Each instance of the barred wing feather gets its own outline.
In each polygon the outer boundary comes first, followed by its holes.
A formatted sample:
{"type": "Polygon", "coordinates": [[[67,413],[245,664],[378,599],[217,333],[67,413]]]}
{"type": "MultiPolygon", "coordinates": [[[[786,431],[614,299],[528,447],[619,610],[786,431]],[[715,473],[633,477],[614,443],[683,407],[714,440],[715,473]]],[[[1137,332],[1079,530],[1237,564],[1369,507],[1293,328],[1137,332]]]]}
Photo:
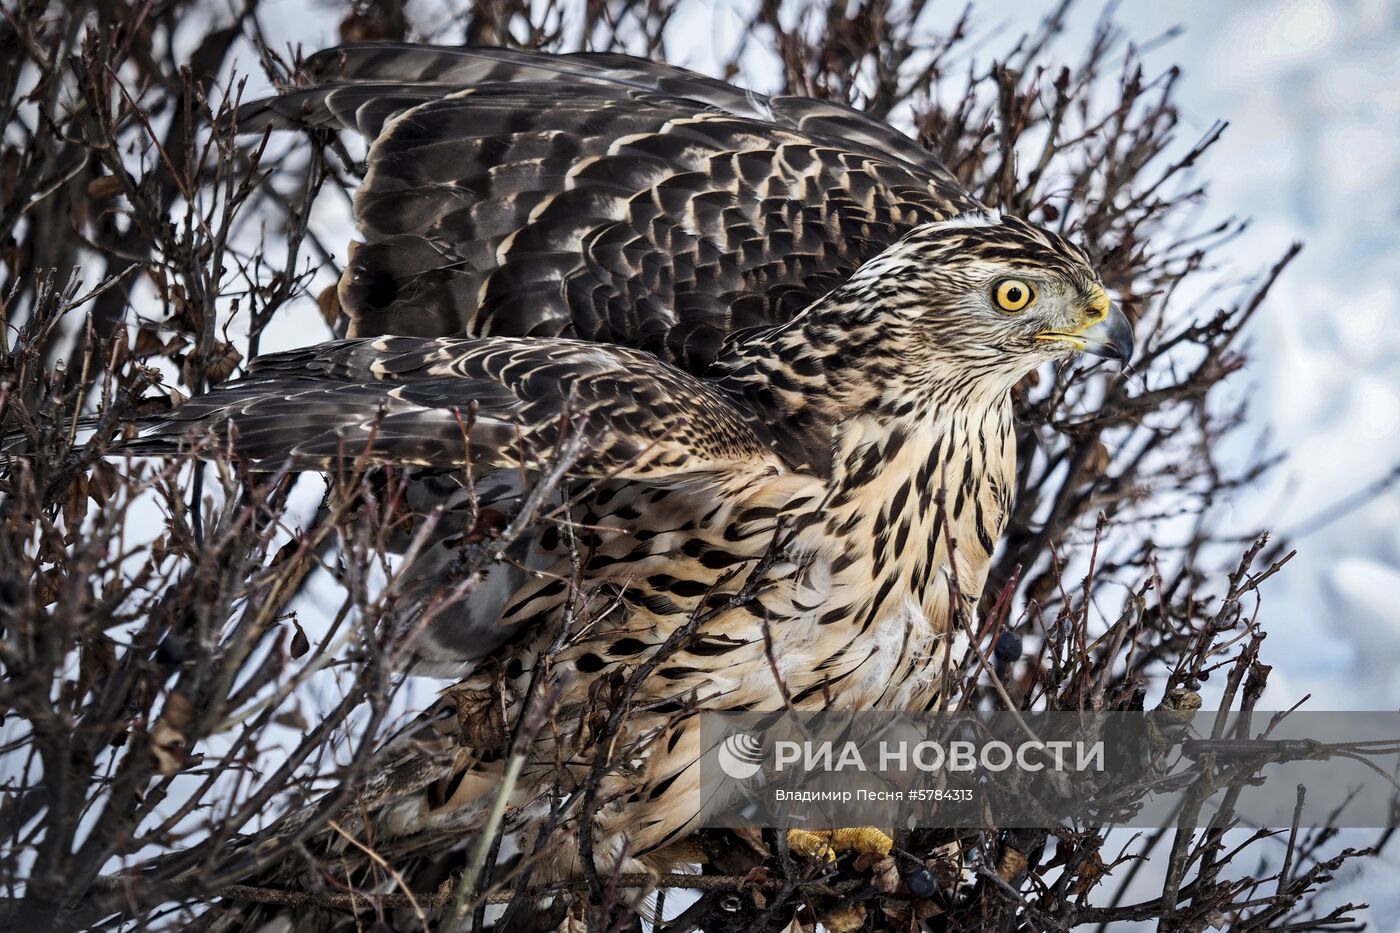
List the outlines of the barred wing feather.
{"type": "Polygon", "coordinates": [[[562,339],[384,337],[339,341],[258,358],[246,377],[196,397],[155,422],[125,448],[135,454],[166,454],[189,438],[233,428],[234,451],[258,468],[326,469],[353,458],[446,470],[468,463],[480,469],[521,466],[536,470],[549,463],[567,432],[581,432],[582,451],[571,472],[579,476],[631,478],[779,463],[733,403],[705,382],[640,352],[562,339]]]}
{"type": "Polygon", "coordinates": [[[299,123],[358,131],[372,142],[356,206],[362,241],[354,246],[339,290],[350,336],[564,336],[642,349],[695,373],[703,373],[730,333],[785,321],[914,226],[978,207],[962,186],[915,143],[891,128],[845,106],[803,98],[766,97],[679,69],[612,54],[547,55],[500,49],[459,49],[371,44],[327,50],[307,61],[308,87],[245,107],[238,120],[244,130],[299,123]]]}

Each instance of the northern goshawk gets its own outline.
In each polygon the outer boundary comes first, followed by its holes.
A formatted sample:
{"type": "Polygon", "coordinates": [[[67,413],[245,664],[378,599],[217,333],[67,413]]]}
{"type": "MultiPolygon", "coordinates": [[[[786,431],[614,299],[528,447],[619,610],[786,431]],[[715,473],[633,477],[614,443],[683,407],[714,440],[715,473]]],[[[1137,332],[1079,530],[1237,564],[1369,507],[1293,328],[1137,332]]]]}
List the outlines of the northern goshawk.
{"type": "MultiPolygon", "coordinates": [[[[516,830],[545,814],[544,794],[578,789],[593,757],[585,721],[611,678],[626,677],[688,620],[734,595],[768,553],[754,598],[717,613],[641,683],[615,747],[637,750],[603,782],[594,835],[599,855],[664,866],[691,830],[698,805],[698,710],[937,708],[955,598],[973,611],[1016,489],[1011,387],[1037,367],[1077,351],[1127,359],[1133,334],[1082,251],[1049,231],[983,207],[919,145],[884,124],[840,105],[797,97],[766,97],[675,68],[621,56],[369,44],[326,50],[306,63],[307,85],[241,110],[240,130],[301,126],[354,130],[370,141],[365,179],[354,200],[360,233],[338,291],[350,338],[257,359],[243,378],[185,402],[129,445],[136,453],[169,453],[193,434],[235,425],[235,451],[260,468],[331,469],[342,456],[421,468],[421,487],[445,495],[449,516],[468,507],[456,490],[470,471],[477,506],[512,514],[567,432],[582,432],[582,449],[566,475],[567,521],[543,521],[420,639],[423,668],[462,677],[401,741],[400,781],[375,799],[376,838],[472,833],[502,778],[502,749],[477,738],[469,718],[498,708],[509,726],[543,653],[550,652],[556,729],[535,744],[510,804],[516,830]]],[[[413,569],[424,601],[461,551],[464,529],[453,523],[413,569]]],[[[560,874],[576,871],[577,851],[554,849],[560,874]]]]}

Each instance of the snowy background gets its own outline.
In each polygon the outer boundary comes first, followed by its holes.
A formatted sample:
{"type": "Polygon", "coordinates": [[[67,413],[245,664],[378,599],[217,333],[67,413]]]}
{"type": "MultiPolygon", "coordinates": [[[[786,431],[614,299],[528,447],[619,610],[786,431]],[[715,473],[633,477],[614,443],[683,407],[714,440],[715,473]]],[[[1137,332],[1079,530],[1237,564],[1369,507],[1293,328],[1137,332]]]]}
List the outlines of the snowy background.
{"type": "MultiPolygon", "coordinates": [[[[1180,36],[1145,54],[1149,65],[1183,67],[1178,99],[1188,129],[1203,132],[1215,118],[1230,121],[1223,139],[1202,166],[1214,208],[1252,218],[1254,227],[1226,252],[1243,273],[1267,265],[1294,239],[1306,244],[1254,323],[1250,385],[1255,426],[1289,457],[1270,481],[1233,506],[1241,531],[1260,525],[1299,534],[1297,559],[1265,589],[1266,661],[1274,666],[1261,707],[1288,705],[1310,692],[1314,709],[1393,709],[1400,698],[1400,495],[1392,488],[1319,528],[1317,518],[1388,475],[1400,460],[1400,138],[1400,5],[1389,0],[1252,0],[1239,2],[1122,3],[1116,17],[1139,42],[1182,24],[1180,36]]],[[[1391,852],[1348,873],[1328,898],[1371,903],[1359,916],[1377,930],[1400,930],[1400,860],[1391,852]]],[[[1087,8],[1073,28],[1083,36],[1093,24],[1087,8]]],[[[1021,3],[982,4],[1008,17],[1021,3]]],[[[1373,841],[1357,832],[1356,844],[1373,841]]]]}
{"type": "MultiPolygon", "coordinates": [[[[1220,118],[1231,125],[1198,171],[1209,184],[1212,214],[1252,218],[1251,230],[1225,250],[1230,272],[1242,279],[1270,266],[1294,239],[1306,243],[1252,326],[1253,354],[1246,380],[1253,397],[1254,437],[1237,440],[1242,460],[1260,438],[1289,457],[1268,481],[1227,506],[1226,521],[1242,534],[1264,525],[1295,538],[1300,554],[1265,590],[1266,661],[1275,667],[1261,708],[1287,707],[1307,693],[1311,709],[1390,709],[1400,704],[1400,589],[1400,497],[1395,488],[1359,500],[1356,495],[1389,475],[1400,461],[1400,328],[1395,325],[1400,286],[1400,3],[1383,0],[1178,0],[1120,4],[1114,18],[1141,45],[1149,74],[1178,64],[1184,72],[1176,97],[1184,118],[1179,143],[1187,147],[1220,118]],[[1170,42],[1150,42],[1180,26],[1170,42]]],[[[711,73],[739,39],[750,2],[692,4],[671,25],[668,45],[673,62],[711,73]]],[[[1364,917],[1377,930],[1400,930],[1399,854],[1359,866],[1329,897],[1372,902],[1364,917]]],[[[265,4],[260,18],[274,44],[302,44],[309,51],[336,43],[339,14],[303,0],[265,4]]],[[[987,60],[1057,4],[1050,0],[977,0],[973,34],[987,35],[987,60]]],[[[326,244],[343,244],[352,232],[343,201],[322,197],[315,222],[326,244]]],[[[264,350],[309,343],[330,335],[285,314],[265,338],[264,350]]],[[[1102,7],[1083,3],[1060,42],[1061,53],[1071,61],[1086,44],[1102,7]]],[[[929,32],[945,31],[963,4],[940,1],[924,14],[929,32]]],[[[772,66],[756,52],[745,80],[759,91],[771,88],[772,66]]],[[[245,98],[268,90],[251,58],[235,63],[251,80],[245,98]]],[[[431,0],[409,7],[416,22],[431,25],[431,0]]],[[[1356,845],[1372,843],[1374,834],[1357,834],[1356,845]]]]}
{"type": "MultiPolygon", "coordinates": [[[[1289,457],[1269,481],[1233,503],[1231,516],[1242,533],[1261,525],[1297,535],[1298,557],[1265,588],[1265,661],[1274,666],[1261,708],[1287,706],[1309,693],[1311,709],[1393,709],[1400,698],[1400,496],[1394,487],[1341,514],[1336,508],[1386,477],[1400,461],[1400,42],[1400,5],[1389,0],[1177,0],[1167,3],[1130,2],[1118,6],[1115,17],[1140,44],[1180,25],[1180,35],[1144,53],[1150,72],[1177,64],[1184,70],[1177,96],[1186,135],[1199,136],[1218,118],[1231,125],[1201,167],[1214,210],[1252,218],[1252,228],[1225,253],[1241,275],[1266,267],[1295,239],[1306,245],[1254,321],[1249,385],[1256,430],[1289,457]],[[1339,516],[1318,528],[1321,515],[1339,516]]],[[[1348,873],[1328,895],[1328,902],[1365,901],[1372,906],[1357,915],[1380,931],[1400,931],[1400,858],[1390,852],[1348,873]]],[[[976,5],[981,17],[1004,17],[1019,28],[1029,7],[1048,10],[1053,4],[1006,1],[976,5]]],[[[1088,5],[1075,18],[1064,41],[1071,49],[1086,42],[1100,10],[1088,5]]],[[[1357,832],[1348,844],[1370,844],[1375,835],[1357,832]]]]}
{"type": "Polygon", "coordinates": [[[1185,70],[1178,98],[1188,125],[1202,131],[1217,117],[1231,125],[1203,168],[1215,207],[1254,219],[1253,229],[1227,252],[1243,271],[1265,265],[1295,238],[1306,245],[1256,321],[1250,376],[1256,422],[1289,457],[1272,481],[1234,506],[1242,531],[1257,524],[1299,533],[1299,557],[1266,592],[1267,660],[1275,666],[1269,689],[1277,702],[1312,692],[1314,709],[1394,708],[1400,700],[1400,674],[1391,660],[1400,650],[1400,497],[1393,488],[1315,531],[1316,518],[1387,475],[1400,460],[1400,329],[1395,326],[1400,289],[1400,165],[1400,3],[1311,0],[1220,3],[1124,3],[1118,20],[1144,40],[1180,22],[1187,28],[1179,37],[1148,54],[1148,61],[1163,67],[1174,62],[1185,70]]]}

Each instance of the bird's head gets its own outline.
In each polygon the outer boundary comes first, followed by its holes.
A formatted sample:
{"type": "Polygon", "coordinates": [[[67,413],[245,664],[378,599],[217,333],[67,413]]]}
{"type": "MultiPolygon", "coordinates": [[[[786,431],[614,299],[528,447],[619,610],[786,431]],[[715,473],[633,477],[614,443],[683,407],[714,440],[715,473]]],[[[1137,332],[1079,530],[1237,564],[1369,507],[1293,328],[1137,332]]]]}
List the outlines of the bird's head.
{"type": "Polygon", "coordinates": [[[1061,237],[1011,216],[981,211],[920,226],[857,271],[842,289],[848,307],[860,309],[858,320],[877,343],[883,344],[907,391],[929,381],[1008,387],[1043,363],[1077,352],[1115,359],[1126,365],[1133,348],[1133,331],[1124,313],[1111,302],[1086,255],[1061,237]]]}

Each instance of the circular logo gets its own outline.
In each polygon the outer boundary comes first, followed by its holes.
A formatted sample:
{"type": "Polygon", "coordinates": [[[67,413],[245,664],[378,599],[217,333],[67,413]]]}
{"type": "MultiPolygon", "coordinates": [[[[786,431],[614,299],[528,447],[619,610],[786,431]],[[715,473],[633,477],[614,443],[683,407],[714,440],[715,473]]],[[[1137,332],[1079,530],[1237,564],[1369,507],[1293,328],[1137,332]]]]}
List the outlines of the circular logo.
{"type": "Polygon", "coordinates": [[[728,776],[737,780],[747,780],[757,775],[762,768],[763,755],[761,741],[755,736],[748,733],[737,733],[725,739],[718,747],[717,758],[721,770],[728,776]]]}

